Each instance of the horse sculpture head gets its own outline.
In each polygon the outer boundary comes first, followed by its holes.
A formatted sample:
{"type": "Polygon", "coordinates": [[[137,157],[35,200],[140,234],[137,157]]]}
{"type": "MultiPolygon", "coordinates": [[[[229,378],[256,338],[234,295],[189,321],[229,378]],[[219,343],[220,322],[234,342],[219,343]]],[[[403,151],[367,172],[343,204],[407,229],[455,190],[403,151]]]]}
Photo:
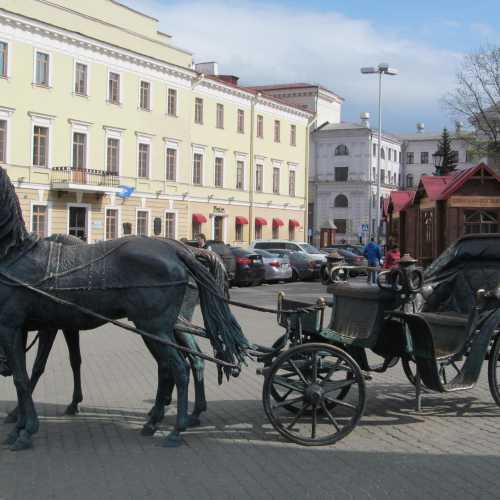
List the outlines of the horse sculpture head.
{"type": "Polygon", "coordinates": [[[0,258],[2,258],[13,248],[17,247],[30,237],[24,222],[18,198],[14,188],[5,170],[0,167],[0,258]]]}

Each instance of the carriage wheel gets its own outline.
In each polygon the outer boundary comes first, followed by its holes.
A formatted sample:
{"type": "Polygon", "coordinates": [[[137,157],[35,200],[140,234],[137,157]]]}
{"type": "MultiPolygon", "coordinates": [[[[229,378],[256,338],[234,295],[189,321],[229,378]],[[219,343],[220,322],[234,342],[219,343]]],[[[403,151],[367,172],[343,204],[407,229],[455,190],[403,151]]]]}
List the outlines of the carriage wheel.
{"type": "Polygon", "coordinates": [[[496,404],[500,406],[500,398],[499,375],[498,371],[500,370],[500,334],[495,339],[489,355],[488,368],[488,379],[490,391],[493,398],[496,404]]]}
{"type": "Polygon", "coordinates": [[[412,359],[408,356],[403,356],[401,359],[403,370],[408,380],[412,385],[416,385],[416,369],[414,360],[412,359]]]}
{"type": "MultiPolygon", "coordinates": [[[[463,365],[466,359],[466,356],[462,356],[459,360],[445,360],[437,362],[437,369],[439,378],[442,385],[448,385],[462,370],[463,365]]],[[[411,357],[406,356],[402,358],[402,364],[404,372],[407,378],[412,385],[416,385],[416,369],[415,362],[411,357]]]]}
{"type": "Polygon", "coordinates": [[[298,444],[309,446],[327,445],[332,444],[348,435],[358,423],[364,411],[365,405],[365,385],[362,373],[357,363],[344,351],[334,346],[318,343],[311,343],[298,346],[283,353],[277,358],[266,376],[263,389],[263,403],[266,414],[274,428],[287,439],[298,444]],[[343,393],[344,399],[338,398],[343,393]],[[290,407],[295,408],[291,414],[290,407]]]}

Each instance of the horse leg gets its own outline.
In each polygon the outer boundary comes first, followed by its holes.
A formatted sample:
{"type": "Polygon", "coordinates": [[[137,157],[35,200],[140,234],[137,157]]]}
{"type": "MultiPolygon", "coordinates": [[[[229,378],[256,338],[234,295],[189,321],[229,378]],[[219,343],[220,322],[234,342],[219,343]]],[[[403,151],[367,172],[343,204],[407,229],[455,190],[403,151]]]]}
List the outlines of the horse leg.
{"type": "Polygon", "coordinates": [[[30,389],[30,380],[26,370],[25,341],[25,332],[21,329],[10,329],[0,325],[0,341],[4,349],[10,368],[11,368],[18,398],[18,417],[15,428],[7,438],[6,443],[11,445],[11,450],[15,451],[32,448],[32,440],[31,436],[38,431],[39,424],[30,389]]]}
{"type": "Polygon", "coordinates": [[[166,404],[171,403],[166,398],[167,394],[171,398],[173,383],[170,383],[171,377],[169,377],[168,368],[162,361],[161,356],[159,352],[157,343],[155,341],[144,338],[143,339],[148,349],[157,362],[158,366],[158,382],[155,403],[148,413],[148,419],[141,430],[141,434],[145,436],[150,436],[154,435],[164,417],[166,404]]]}
{"type": "Polygon", "coordinates": [[[83,399],[81,383],[81,358],[79,330],[63,330],[63,332],[69,352],[70,364],[72,369],[74,382],[74,387],[72,400],[65,411],[65,415],[74,415],[79,412],[78,407],[79,403],[81,403],[83,399]]]}
{"type": "MultiPolygon", "coordinates": [[[[193,375],[195,394],[195,403],[188,425],[191,427],[197,426],[201,424],[199,417],[201,413],[207,410],[207,404],[205,395],[204,378],[204,360],[201,358],[193,354],[188,354],[187,357],[189,361],[193,375]]],[[[191,349],[197,352],[201,352],[201,350],[193,335],[180,332],[176,332],[176,338],[182,345],[191,349]]]]}

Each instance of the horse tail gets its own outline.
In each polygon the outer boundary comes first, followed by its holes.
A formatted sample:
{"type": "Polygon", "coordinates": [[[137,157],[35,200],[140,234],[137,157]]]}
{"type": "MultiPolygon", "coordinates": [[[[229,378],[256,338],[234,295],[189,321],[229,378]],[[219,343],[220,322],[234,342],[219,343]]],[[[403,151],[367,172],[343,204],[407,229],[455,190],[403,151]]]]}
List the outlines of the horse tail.
{"type": "MultiPolygon", "coordinates": [[[[196,282],[200,299],[200,305],[206,330],[217,358],[233,364],[243,361],[249,344],[242,331],[240,326],[231,311],[222,294],[223,290],[207,268],[196,259],[192,252],[180,245],[176,245],[176,252],[181,261],[185,264],[196,282]]],[[[230,367],[223,367],[228,379],[232,372],[230,367]]]]}

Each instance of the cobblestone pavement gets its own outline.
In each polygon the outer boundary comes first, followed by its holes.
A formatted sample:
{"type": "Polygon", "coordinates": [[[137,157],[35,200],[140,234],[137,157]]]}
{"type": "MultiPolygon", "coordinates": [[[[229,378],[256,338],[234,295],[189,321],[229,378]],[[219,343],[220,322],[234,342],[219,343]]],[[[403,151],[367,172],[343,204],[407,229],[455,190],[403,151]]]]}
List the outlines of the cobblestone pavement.
{"type": "MultiPolygon", "coordinates": [[[[136,499],[195,498],[199,499],[266,498],[393,498],[397,499],[498,498],[500,494],[500,409],[495,406],[489,393],[484,369],[478,386],[470,391],[447,396],[426,395],[422,414],[415,413],[411,387],[405,378],[399,365],[369,382],[367,409],[360,425],[352,434],[335,446],[322,448],[305,448],[282,441],[266,420],[261,401],[262,378],[255,373],[256,366],[250,363],[239,378],[218,387],[214,366],[208,366],[206,376],[209,408],[201,426],[186,433],[183,448],[167,449],[160,446],[174,421],[174,409],[170,407],[161,430],[154,438],[143,438],[139,432],[156,390],[156,367],[140,339],[113,327],[105,327],[82,336],[84,402],[78,417],[64,417],[62,413],[72,394],[72,378],[63,337],[57,339],[47,370],[36,392],[36,402],[42,422],[32,451],[13,453],[0,446],[0,499],[136,499]]],[[[285,288],[288,295],[311,299],[325,293],[323,287],[315,282],[233,289],[233,298],[261,305],[274,305],[277,290],[285,288]]],[[[249,339],[269,345],[281,333],[273,316],[239,309],[235,311],[249,339]]],[[[11,379],[0,379],[0,419],[13,406],[15,397],[11,379]]],[[[4,438],[10,426],[0,424],[0,439],[4,438]]]]}

